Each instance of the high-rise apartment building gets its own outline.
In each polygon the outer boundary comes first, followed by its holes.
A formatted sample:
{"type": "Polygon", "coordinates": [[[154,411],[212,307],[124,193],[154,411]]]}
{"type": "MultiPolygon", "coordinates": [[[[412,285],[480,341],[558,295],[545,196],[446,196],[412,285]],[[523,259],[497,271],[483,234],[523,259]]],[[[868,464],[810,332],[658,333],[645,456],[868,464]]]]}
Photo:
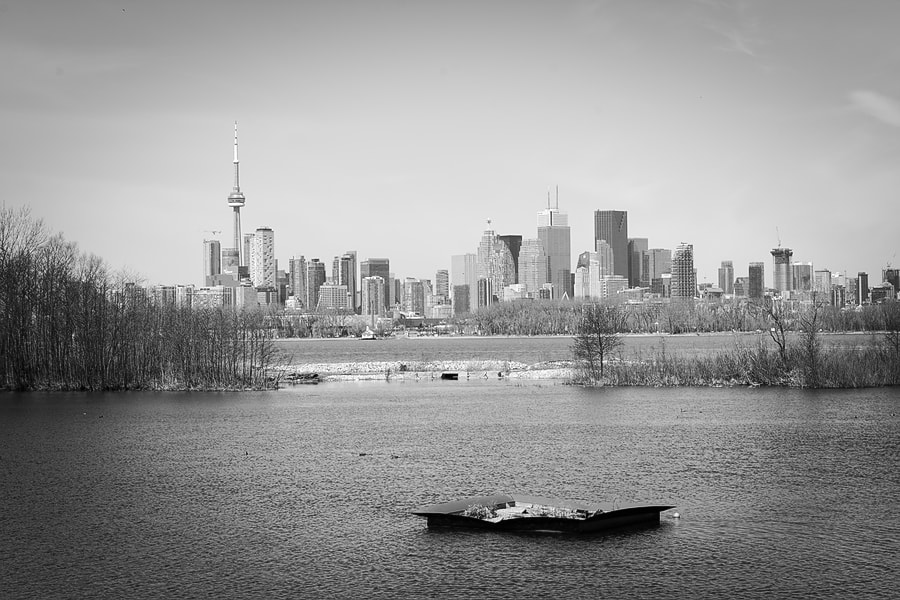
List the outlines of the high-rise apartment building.
{"type": "Polygon", "coordinates": [[[347,251],[343,255],[334,257],[332,268],[332,280],[334,284],[346,286],[348,295],[347,306],[352,312],[356,312],[357,306],[357,255],[356,251],[347,251]]]}
{"type": "Polygon", "coordinates": [[[453,298],[453,306],[454,314],[461,315],[476,309],[476,297],[478,276],[477,269],[477,255],[473,253],[459,255],[451,255],[451,268],[450,273],[453,298]],[[460,301],[465,294],[465,302],[460,301]]]}
{"type": "Polygon", "coordinates": [[[572,285],[571,236],[567,213],[560,211],[558,205],[553,209],[548,204],[548,208],[537,213],[537,236],[541,243],[548,261],[547,274],[547,283],[552,284],[553,298],[571,297],[573,293],[572,285]]]}
{"type": "Polygon", "coordinates": [[[222,274],[221,255],[221,244],[219,240],[213,239],[211,240],[204,240],[203,259],[203,285],[206,286],[214,285],[215,276],[222,274]]]}
{"type": "Polygon", "coordinates": [[[274,231],[267,227],[258,227],[253,235],[250,253],[250,278],[253,286],[257,288],[274,288],[276,284],[276,268],[274,248],[274,231]]]}
{"type": "Polygon", "coordinates": [[[637,287],[642,285],[643,275],[644,257],[649,249],[647,238],[628,238],[628,269],[629,273],[628,278],[630,287],[637,287]]]}
{"type": "Polygon", "coordinates": [[[385,311],[392,306],[391,299],[391,290],[392,280],[390,270],[390,262],[388,258],[370,258],[360,263],[360,277],[381,277],[384,281],[384,297],[383,302],[385,311]]]}
{"type": "Polygon", "coordinates": [[[793,251],[789,248],[785,248],[780,247],[770,250],[773,257],[773,286],[777,293],[782,293],[794,290],[793,281],[792,257],[793,251]]]}
{"type": "Polygon", "coordinates": [[[307,296],[306,299],[306,306],[308,310],[313,310],[317,308],[319,297],[319,291],[321,287],[326,281],[326,275],[325,264],[321,262],[318,258],[313,258],[307,264],[306,289],[307,296]]]}
{"type": "Polygon", "coordinates": [[[598,240],[606,240],[612,248],[615,260],[613,274],[628,278],[629,274],[628,234],[627,211],[607,210],[595,210],[594,215],[594,231],[595,251],[598,240]]]}
{"type": "Polygon", "coordinates": [[[718,270],[718,285],[725,295],[734,295],[734,274],[733,261],[727,260],[729,261],[722,261],[719,269],[718,270]]]}
{"type": "Polygon", "coordinates": [[[830,295],[832,286],[832,272],[828,269],[821,269],[814,272],[814,290],[820,294],[830,295]]]}
{"type": "Polygon", "coordinates": [[[672,265],[671,298],[674,300],[693,300],[697,293],[696,276],[694,265],[693,245],[682,242],[675,249],[672,259],[672,265]]]}
{"type": "Polygon", "coordinates": [[[764,268],[764,263],[760,262],[749,262],[748,281],[748,298],[751,300],[761,300],[764,296],[765,289],[764,268]]]}
{"type": "Polygon", "coordinates": [[[385,295],[384,291],[385,285],[385,279],[379,276],[368,276],[361,279],[361,311],[363,315],[370,316],[379,316],[383,315],[385,310],[384,299],[385,295]]]}
{"type": "Polygon", "coordinates": [[[402,311],[421,315],[425,315],[425,285],[423,281],[412,278],[406,278],[403,285],[402,311]]]}
{"type": "Polygon", "coordinates": [[[307,298],[306,289],[307,265],[305,257],[302,255],[299,257],[293,257],[289,259],[289,268],[288,270],[290,295],[294,296],[295,299],[300,301],[306,308],[310,308],[306,304],[307,298]]]}
{"type": "Polygon", "coordinates": [[[435,278],[434,295],[439,297],[445,300],[449,299],[450,290],[449,285],[449,271],[445,269],[440,269],[436,271],[435,278]]]}

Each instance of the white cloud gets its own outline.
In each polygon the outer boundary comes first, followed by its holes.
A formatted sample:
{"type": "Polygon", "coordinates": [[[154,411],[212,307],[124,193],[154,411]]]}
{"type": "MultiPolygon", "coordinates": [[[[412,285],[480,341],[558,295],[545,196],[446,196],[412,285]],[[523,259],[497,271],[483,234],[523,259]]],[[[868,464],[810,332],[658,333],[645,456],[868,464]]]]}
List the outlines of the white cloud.
{"type": "Polygon", "coordinates": [[[867,90],[855,90],[849,94],[853,108],[876,119],[895,127],[900,127],[900,103],[893,99],[873,91],[867,90]]]}

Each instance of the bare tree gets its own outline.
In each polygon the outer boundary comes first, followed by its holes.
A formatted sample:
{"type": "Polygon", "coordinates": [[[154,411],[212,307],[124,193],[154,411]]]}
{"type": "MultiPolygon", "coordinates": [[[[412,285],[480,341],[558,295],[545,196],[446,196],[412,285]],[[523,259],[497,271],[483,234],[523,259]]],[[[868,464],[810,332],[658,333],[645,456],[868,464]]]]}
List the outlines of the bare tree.
{"type": "Polygon", "coordinates": [[[587,304],[582,307],[580,323],[574,339],[573,353],[576,361],[580,363],[585,381],[592,383],[603,380],[605,363],[611,353],[623,344],[619,334],[624,323],[625,313],[620,306],[597,304],[587,304]]]}

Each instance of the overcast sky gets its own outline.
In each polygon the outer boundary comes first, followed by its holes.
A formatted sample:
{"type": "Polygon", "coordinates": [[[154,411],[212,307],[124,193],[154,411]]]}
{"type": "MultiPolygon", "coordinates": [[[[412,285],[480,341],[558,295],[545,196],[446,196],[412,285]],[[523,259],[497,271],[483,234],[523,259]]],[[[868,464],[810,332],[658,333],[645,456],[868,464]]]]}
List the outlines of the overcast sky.
{"type": "Polygon", "coordinates": [[[244,232],[266,225],[275,229],[276,256],[283,269],[292,255],[324,259],[355,249],[361,258],[388,257],[397,276],[433,278],[436,269],[450,267],[450,255],[475,251],[488,217],[497,233],[536,237],[536,213],[546,206],[548,188],[559,187],[559,207],[570,215],[573,259],[593,246],[593,210],[628,210],[630,237],[647,237],[652,248],[693,242],[699,282],[715,282],[720,260],[734,260],[736,276],[746,275],[748,262],[763,260],[771,283],[773,246],[793,247],[795,259],[840,272],[867,271],[875,284],[887,262],[897,263],[900,185],[900,2],[859,0],[494,2],[344,1],[303,2],[0,0],[0,191],[7,206],[27,205],[51,227],[117,268],[126,267],[154,283],[202,283],[202,240],[218,229],[224,246],[230,245],[233,121],[239,121],[244,232]]]}

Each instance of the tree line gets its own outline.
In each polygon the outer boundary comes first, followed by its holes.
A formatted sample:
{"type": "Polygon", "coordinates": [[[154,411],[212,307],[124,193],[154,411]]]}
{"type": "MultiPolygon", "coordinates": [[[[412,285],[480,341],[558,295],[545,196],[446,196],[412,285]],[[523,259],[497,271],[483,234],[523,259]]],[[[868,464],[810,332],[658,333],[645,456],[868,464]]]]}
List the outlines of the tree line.
{"type": "Polygon", "coordinates": [[[28,209],[1,208],[0,213],[0,389],[30,390],[41,389],[113,390],[126,389],[206,389],[263,388],[274,385],[269,372],[275,355],[270,326],[258,312],[235,313],[230,309],[193,309],[157,302],[126,273],[112,273],[100,258],[82,252],[60,234],[51,234],[41,220],[32,218],[28,209]]]}

